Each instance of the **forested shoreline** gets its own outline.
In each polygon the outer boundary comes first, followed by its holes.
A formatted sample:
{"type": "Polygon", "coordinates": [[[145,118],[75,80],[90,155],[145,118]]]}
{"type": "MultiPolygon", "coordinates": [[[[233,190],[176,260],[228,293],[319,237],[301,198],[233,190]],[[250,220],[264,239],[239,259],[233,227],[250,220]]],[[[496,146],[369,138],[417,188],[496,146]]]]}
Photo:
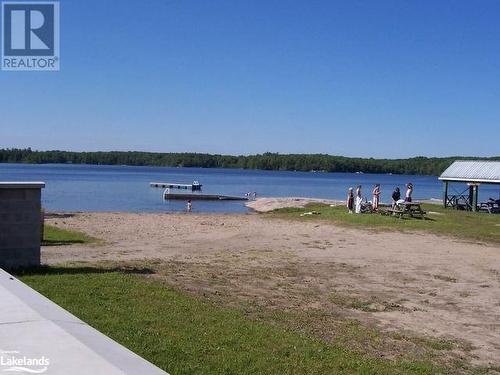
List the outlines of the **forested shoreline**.
{"type": "Polygon", "coordinates": [[[119,165],[142,166],[225,168],[257,169],[264,170],[299,171],[350,172],[407,174],[424,175],[440,175],[454,160],[462,159],[500,160],[500,156],[488,158],[464,157],[445,157],[439,158],[417,157],[402,159],[389,159],[355,158],[322,154],[287,154],[269,153],[237,156],[199,153],[160,153],[133,151],[126,152],[120,151],[92,152],[48,151],[36,151],[29,149],[0,149],[0,163],[15,163],[48,164],[54,163],[69,164],[119,165]]]}

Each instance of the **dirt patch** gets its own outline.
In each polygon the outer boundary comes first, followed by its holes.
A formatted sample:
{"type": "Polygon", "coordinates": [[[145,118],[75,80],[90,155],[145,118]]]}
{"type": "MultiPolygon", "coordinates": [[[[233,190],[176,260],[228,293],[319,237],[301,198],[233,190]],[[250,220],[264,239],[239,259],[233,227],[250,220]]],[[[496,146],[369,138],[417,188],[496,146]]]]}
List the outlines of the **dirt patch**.
{"type": "Polygon", "coordinates": [[[259,198],[246,204],[246,206],[258,212],[268,212],[272,211],[276,209],[283,208],[287,207],[300,208],[304,207],[309,204],[314,203],[319,203],[331,205],[341,205],[345,204],[345,202],[338,200],[323,199],[307,198],[295,197],[297,198],[290,197],[285,198],[259,198]]]}
{"type": "Polygon", "coordinates": [[[379,350],[380,355],[393,357],[406,350],[408,345],[419,348],[418,339],[406,340],[409,336],[420,337],[425,346],[446,352],[455,359],[466,359],[476,364],[499,364],[500,352],[500,247],[465,243],[444,237],[425,234],[377,233],[339,227],[326,223],[286,221],[266,218],[259,215],[226,215],[83,213],[71,217],[48,219],[48,223],[65,228],[79,230],[106,241],[102,246],[76,245],[42,249],[43,262],[50,264],[79,261],[90,262],[137,262],[150,265],[156,272],[156,276],[181,289],[241,306],[246,304],[297,315],[297,323],[306,319],[308,327],[327,339],[339,339],[339,328],[352,321],[386,332],[379,350]],[[403,337],[395,348],[391,340],[403,337]]]}

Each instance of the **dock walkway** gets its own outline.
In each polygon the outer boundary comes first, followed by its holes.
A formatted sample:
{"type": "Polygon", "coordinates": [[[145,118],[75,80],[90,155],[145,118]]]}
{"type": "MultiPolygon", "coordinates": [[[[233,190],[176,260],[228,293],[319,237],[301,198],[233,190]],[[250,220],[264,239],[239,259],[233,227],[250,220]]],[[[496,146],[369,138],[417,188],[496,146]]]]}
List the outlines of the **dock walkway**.
{"type": "Polygon", "coordinates": [[[178,193],[164,192],[164,199],[169,200],[211,200],[215,201],[224,200],[242,201],[246,201],[249,199],[246,197],[232,196],[213,194],[206,194],[192,193],[194,194],[186,193],[178,193]]]}

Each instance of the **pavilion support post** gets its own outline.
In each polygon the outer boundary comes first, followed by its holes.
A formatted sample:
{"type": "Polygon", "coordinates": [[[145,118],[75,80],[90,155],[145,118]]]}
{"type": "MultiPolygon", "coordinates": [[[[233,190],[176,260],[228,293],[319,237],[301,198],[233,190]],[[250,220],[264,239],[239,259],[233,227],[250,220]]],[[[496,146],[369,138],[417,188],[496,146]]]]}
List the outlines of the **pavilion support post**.
{"type": "Polygon", "coordinates": [[[475,184],[471,183],[466,184],[469,186],[469,194],[467,197],[467,202],[469,205],[468,209],[469,208],[472,211],[474,211],[474,207],[473,203],[474,199],[474,185],[475,184]]]}
{"type": "Polygon", "coordinates": [[[468,184],[469,189],[468,200],[469,207],[470,207],[473,212],[474,210],[473,203],[474,189],[474,185],[471,183],[468,184]]]}
{"type": "Polygon", "coordinates": [[[477,211],[478,197],[478,184],[474,184],[473,187],[472,205],[472,209],[475,213],[477,211]]]}
{"type": "Polygon", "coordinates": [[[443,181],[443,206],[446,208],[448,205],[448,181],[443,181]]]}

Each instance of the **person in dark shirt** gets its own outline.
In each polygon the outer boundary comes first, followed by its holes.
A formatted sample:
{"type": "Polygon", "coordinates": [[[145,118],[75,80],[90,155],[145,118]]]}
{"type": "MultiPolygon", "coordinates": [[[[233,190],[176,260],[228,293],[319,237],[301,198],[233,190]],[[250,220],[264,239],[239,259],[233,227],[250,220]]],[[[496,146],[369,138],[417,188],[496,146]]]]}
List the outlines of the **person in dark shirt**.
{"type": "Polygon", "coordinates": [[[397,203],[395,203],[401,199],[401,195],[399,187],[395,187],[395,188],[392,194],[392,206],[393,210],[395,208],[397,203]]]}
{"type": "Polygon", "coordinates": [[[347,203],[348,212],[351,214],[353,213],[354,199],[353,189],[351,186],[348,191],[347,202],[347,203]]]}

